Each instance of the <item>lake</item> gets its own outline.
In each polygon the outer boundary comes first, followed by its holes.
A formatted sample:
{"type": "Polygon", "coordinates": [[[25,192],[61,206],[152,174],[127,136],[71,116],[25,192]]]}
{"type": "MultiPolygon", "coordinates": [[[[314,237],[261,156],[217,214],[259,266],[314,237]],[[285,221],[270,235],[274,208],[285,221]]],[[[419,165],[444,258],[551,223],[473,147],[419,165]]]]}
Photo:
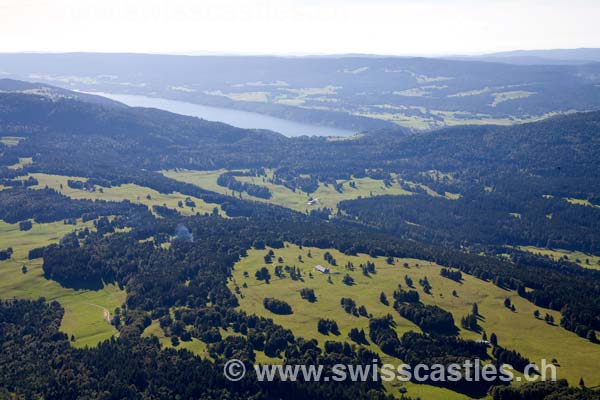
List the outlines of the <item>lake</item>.
{"type": "Polygon", "coordinates": [[[219,107],[214,107],[179,101],[138,95],[118,94],[99,92],[87,92],[115,100],[130,106],[155,108],[183,115],[193,116],[212,121],[217,121],[241,128],[252,129],[266,129],[278,132],[288,137],[305,135],[312,136],[338,136],[345,137],[352,136],[355,132],[347,130],[308,124],[300,123],[257,113],[219,107]]]}

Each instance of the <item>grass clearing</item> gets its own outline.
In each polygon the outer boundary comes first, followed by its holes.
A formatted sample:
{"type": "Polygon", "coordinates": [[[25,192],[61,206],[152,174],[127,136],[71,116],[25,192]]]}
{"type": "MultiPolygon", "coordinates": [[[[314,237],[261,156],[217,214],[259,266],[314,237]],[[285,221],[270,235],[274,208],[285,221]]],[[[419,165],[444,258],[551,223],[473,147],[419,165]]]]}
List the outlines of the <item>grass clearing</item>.
{"type": "Polygon", "coordinates": [[[7,167],[10,169],[15,170],[22,169],[26,166],[30,165],[34,162],[33,161],[31,157],[27,157],[25,158],[19,158],[19,162],[10,166],[7,167]]]}
{"type": "Polygon", "coordinates": [[[19,231],[19,224],[9,224],[0,220],[0,243],[2,248],[12,247],[14,251],[11,259],[0,262],[0,297],[7,299],[14,297],[28,299],[36,299],[40,297],[45,297],[47,301],[57,300],[65,308],[65,314],[61,326],[61,330],[70,336],[74,335],[76,340],[72,344],[77,347],[92,346],[117,334],[117,330],[105,320],[104,313],[105,309],[111,312],[125,301],[126,292],[113,285],[107,285],[102,289],[97,291],[83,290],[76,290],[63,287],[55,281],[48,280],[43,276],[42,259],[28,260],[28,252],[33,248],[44,246],[57,242],[65,235],[76,229],[86,227],[93,229],[93,222],[82,223],[79,219],[76,226],[66,225],[62,222],[42,224],[33,223],[31,231],[19,231]],[[23,265],[27,265],[27,274],[20,271],[23,265]]]}
{"type": "Polygon", "coordinates": [[[221,169],[213,171],[169,170],[162,172],[166,177],[193,184],[202,188],[223,194],[257,201],[270,203],[290,208],[300,212],[308,212],[312,208],[330,208],[336,212],[338,203],[343,200],[350,200],[362,197],[371,197],[381,195],[412,195],[412,192],[405,190],[396,182],[387,188],[382,181],[369,178],[352,179],[356,188],[350,187],[350,181],[339,180],[338,183],[342,183],[343,192],[339,192],[331,185],[319,184],[319,188],[310,195],[300,190],[293,191],[287,187],[269,182],[272,177],[273,171],[267,170],[267,177],[254,177],[240,176],[235,178],[240,181],[251,183],[269,188],[272,194],[271,199],[263,199],[243,193],[233,191],[217,184],[217,177],[228,170],[221,169]],[[318,199],[316,204],[311,206],[307,204],[310,198],[318,199]]]}
{"type": "Polygon", "coordinates": [[[268,102],[269,100],[270,92],[262,91],[237,92],[225,93],[220,90],[215,90],[213,91],[205,91],[204,93],[208,95],[215,96],[225,97],[235,101],[254,102],[268,102]]]}
{"type": "MultiPolygon", "coordinates": [[[[537,122],[558,115],[567,115],[576,111],[569,110],[562,113],[552,112],[540,115],[519,117],[515,116],[501,117],[495,117],[491,115],[456,111],[446,111],[414,106],[397,106],[386,104],[384,105],[378,105],[370,108],[351,113],[353,115],[382,120],[392,122],[400,126],[406,127],[417,131],[428,130],[450,126],[473,125],[499,125],[506,126],[531,122],[537,122]],[[411,110],[419,110],[418,114],[411,110]]],[[[501,97],[502,93],[498,93],[500,101],[498,102],[513,100],[509,94],[508,97],[501,97]]],[[[522,93],[519,98],[524,96],[522,93]]]]}
{"type": "Polygon", "coordinates": [[[518,248],[521,250],[544,256],[548,256],[554,260],[564,259],[577,264],[584,268],[600,270],[600,256],[585,253],[577,251],[573,251],[561,249],[549,249],[530,246],[519,246],[518,248]]]}
{"type": "Polygon", "coordinates": [[[147,205],[151,211],[153,205],[162,205],[176,210],[183,215],[190,215],[211,213],[215,207],[221,215],[224,215],[219,205],[207,203],[201,199],[191,196],[187,196],[177,192],[169,194],[164,194],[152,189],[134,184],[126,184],[109,188],[97,186],[95,191],[91,192],[85,190],[75,189],[68,186],[68,180],[74,180],[85,181],[85,178],[54,175],[39,173],[28,174],[38,180],[39,184],[30,188],[33,189],[40,189],[47,186],[65,195],[74,199],[81,199],[115,201],[119,202],[127,200],[133,203],[147,205]],[[186,197],[195,202],[196,206],[192,208],[185,205],[186,197]],[[177,206],[180,201],[183,203],[183,207],[177,206]]]}
{"type": "Polygon", "coordinates": [[[592,203],[589,200],[585,199],[569,198],[565,198],[565,200],[571,204],[584,206],[589,207],[593,207],[600,208],[600,206],[592,203]]]}
{"type": "Polygon", "coordinates": [[[207,346],[205,343],[196,338],[193,338],[189,341],[180,341],[180,343],[177,347],[173,346],[170,338],[166,336],[162,328],[161,328],[158,320],[153,320],[151,324],[146,328],[142,334],[142,337],[156,336],[163,347],[166,348],[185,349],[200,357],[207,358],[209,357],[207,346]]]}
{"type": "MultiPolygon", "coordinates": [[[[403,318],[390,306],[379,303],[379,295],[382,290],[390,300],[399,282],[405,288],[404,276],[409,275],[413,279],[424,303],[437,305],[452,313],[458,326],[462,316],[469,314],[473,303],[477,301],[483,320],[479,323],[488,334],[497,333],[501,345],[518,351],[534,362],[556,358],[562,366],[558,368],[559,377],[567,378],[571,384],[576,384],[581,376],[590,386],[600,384],[600,378],[597,373],[597,366],[600,361],[600,347],[557,326],[551,326],[533,316],[534,309],[539,309],[542,314],[551,314],[556,321],[560,321],[560,313],[540,308],[519,297],[516,292],[503,290],[488,282],[463,274],[464,280],[460,283],[441,277],[439,266],[422,260],[406,259],[395,260],[395,265],[388,265],[383,257],[374,259],[366,255],[346,256],[332,249],[326,250],[311,248],[300,249],[289,243],[285,249],[274,249],[276,261],[280,255],[284,260],[283,264],[294,265],[302,270],[304,281],[293,281],[287,276],[279,280],[273,273],[273,266],[269,267],[272,277],[270,285],[255,279],[254,272],[265,264],[263,258],[268,250],[253,250],[235,266],[232,279],[229,284],[233,291],[236,285],[242,290],[239,296],[240,306],[244,311],[271,318],[277,323],[292,330],[295,335],[318,340],[321,345],[327,340],[347,340],[348,331],[353,327],[362,328],[368,334],[368,319],[354,317],[344,312],[340,305],[340,297],[351,297],[375,316],[382,316],[390,313],[398,324],[397,331],[399,335],[410,330],[420,330],[413,323],[403,318]],[[262,301],[265,297],[273,297],[289,302],[294,312],[290,315],[275,315],[263,308],[262,301]],[[338,324],[341,333],[339,337],[325,336],[317,331],[318,318],[333,318],[338,324]],[[372,260],[376,265],[377,273],[366,278],[357,266],[372,260]],[[313,288],[318,299],[314,304],[301,299],[299,292],[304,287],[313,288]],[[326,265],[332,269],[332,283],[328,283],[327,276],[313,270],[316,264],[326,265]],[[426,276],[433,287],[431,295],[424,294],[417,281],[426,276]],[[323,257],[325,251],[329,251],[337,261],[338,267],[327,265],[323,257]],[[356,285],[348,286],[341,282],[346,272],[354,278],[356,285]],[[507,296],[516,305],[516,312],[512,312],[502,304],[507,296]],[[346,271],[345,266],[349,260],[355,265],[355,272],[346,271]],[[298,255],[302,255],[304,263],[298,262],[298,255]],[[308,249],[312,254],[312,258],[307,257],[308,249]],[[244,277],[244,271],[248,272],[248,278],[244,277]],[[313,274],[313,279],[309,279],[309,272],[313,274]],[[456,297],[452,295],[454,289],[457,293],[456,297]]],[[[471,339],[480,339],[480,334],[462,329],[459,335],[471,339]]],[[[445,395],[429,393],[425,398],[446,399],[445,395]]],[[[408,394],[417,395],[412,387],[408,394]]]]}
{"type": "Polygon", "coordinates": [[[500,92],[492,93],[492,96],[494,96],[494,99],[490,106],[495,107],[499,104],[507,101],[521,99],[529,97],[536,94],[536,92],[524,91],[509,91],[505,92],[500,92]]]}
{"type": "Polygon", "coordinates": [[[20,141],[24,140],[25,138],[24,137],[10,136],[4,136],[0,137],[0,143],[1,143],[7,146],[12,147],[18,145],[20,141]]]}

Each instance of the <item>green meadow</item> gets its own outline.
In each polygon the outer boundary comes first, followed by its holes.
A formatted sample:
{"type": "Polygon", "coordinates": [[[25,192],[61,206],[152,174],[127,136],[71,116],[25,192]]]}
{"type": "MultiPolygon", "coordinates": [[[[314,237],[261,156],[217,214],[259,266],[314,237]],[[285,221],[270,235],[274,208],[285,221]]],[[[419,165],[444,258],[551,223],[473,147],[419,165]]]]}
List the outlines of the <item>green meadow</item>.
{"type": "Polygon", "coordinates": [[[193,338],[189,341],[180,341],[180,344],[176,347],[173,346],[169,337],[166,336],[158,321],[159,320],[153,320],[151,324],[143,331],[142,337],[156,336],[163,347],[164,348],[170,348],[185,349],[199,356],[204,357],[208,357],[207,345],[203,342],[197,339],[198,338],[193,338]]]}
{"type": "Polygon", "coordinates": [[[397,181],[386,187],[383,181],[370,178],[353,178],[355,187],[350,187],[350,180],[339,180],[338,184],[342,184],[342,191],[338,193],[332,185],[327,185],[321,182],[318,189],[313,193],[309,194],[300,190],[294,191],[282,185],[278,185],[269,181],[272,177],[273,171],[268,169],[266,177],[254,177],[240,176],[235,178],[240,181],[251,183],[268,188],[272,194],[271,199],[263,199],[243,193],[233,191],[225,187],[219,186],[217,182],[218,176],[227,171],[222,169],[213,171],[171,170],[163,171],[164,175],[170,178],[193,184],[202,188],[223,194],[257,201],[270,203],[293,209],[300,212],[307,212],[314,208],[321,208],[326,207],[336,211],[338,202],[345,200],[351,200],[363,197],[370,197],[382,195],[412,195],[413,193],[402,188],[397,181]],[[316,204],[312,205],[307,204],[310,199],[318,199],[316,204]]]}
{"type": "Polygon", "coordinates": [[[22,137],[10,136],[3,136],[1,137],[0,138],[0,143],[10,147],[11,146],[17,146],[20,141],[26,139],[22,137]]]}
{"type": "Polygon", "coordinates": [[[586,206],[589,207],[593,207],[600,208],[600,206],[593,204],[588,200],[587,199],[569,198],[564,199],[571,204],[586,206]]]}
{"type": "Polygon", "coordinates": [[[40,224],[34,223],[32,229],[28,231],[19,231],[19,224],[10,224],[0,221],[0,249],[12,247],[14,252],[10,260],[0,261],[0,297],[4,299],[15,298],[36,299],[43,296],[48,301],[57,301],[65,308],[65,313],[61,327],[62,331],[75,337],[74,346],[81,347],[94,345],[117,334],[117,330],[105,320],[105,310],[111,312],[125,302],[125,292],[114,285],[107,285],[102,289],[97,291],[83,290],[75,290],[63,287],[56,282],[44,278],[42,268],[42,259],[28,260],[28,252],[33,248],[44,246],[57,242],[65,235],[76,229],[87,227],[93,229],[93,222],[82,223],[79,219],[76,226],[66,225],[62,222],[40,224]],[[23,265],[27,267],[27,273],[22,272],[23,265]]]}
{"type": "Polygon", "coordinates": [[[9,169],[13,169],[15,170],[24,168],[24,167],[32,164],[34,162],[33,161],[31,157],[28,157],[24,158],[19,158],[19,162],[10,166],[8,166],[9,169]]]}
{"type": "MultiPolygon", "coordinates": [[[[33,223],[33,228],[28,231],[19,231],[19,224],[10,224],[0,221],[0,249],[12,247],[14,251],[11,259],[0,262],[0,298],[15,297],[33,299],[44,297],[49,301],[58,300],[65,309],[65,314],[60,330],[75,337],[74,346],[92,346],[118,333],[108,322],[106,316],[125,302],[126,292],[113,285],[107,285],[99,291],[65,289],[57,283],[44,278],[42,268],[42,259],[28,260],[28,250],[58,242],[62,237],[76,229],[87,227],[93,229],[93,222],[82,223],[79,219],[76,226],[65,224],[61,222],[42,224],[33,223]],[[21,272],[24,265],[28,268],[26,273],[21,272]]],[[[65,195],[75,199],[118,201],[128,200],[134,203],[147,205],[150,210],[153,205],[161,205],[177,210],[184,215],[211,213],[215,207],[222,214],[220,207],[216,204],[209,204],[198,198],[177,193],[163,194],[149,188],[133,184],[128,184],[102,189],[98,187],[93,192],[71,188],[67,184],[68,179],[84,181],[83,178],[37,173],[27,175],[38,179],[38,185],[31,187],[32,190],[49,187],[65,195]],[[193,208],[185,205],[185,201],[188,197],[197,204],[193,208]],[[179,202],[183,202],[183,207],[179,207],[179,202]]],[[[31,163],[31,159],[24,158],[10,168],[20,168],[31,163]]],[[[193,342],[185,346],[195,346],[199,345],[193,342]]]]}
{"type": "Polygon", "coordinates": [[[204,202],[202,199],[191,196],[187,196],[176,192],[169,194],[163,194],[155,190],[142,186],[134,184],[125,184],[108,188],[104,187],[96,187],[96,191],[90,192],[85,190],[75,189],[68,186],[68,180],[75,180],[84,181],[85,178],[63,176],[38,173],[28,174],[38,180],[39,184],[30,188],[32,189],[40,189],[45,187],[49,187],[65,195],[74,199],[81,199],[115,201],[117,202],[127,200],[133,203],[147,205],[150,209],[155,205],[160,205],[175,209],[183,215],[190,215],[211,213],[215,207],[222,214],[219,204],[212,204],[204,202]],[[195,202],[196,206],[192,208],[185,205],[185,198],[189,198],[195,202]],[[183,207],[178,206],[179,201],[183,202],[183,207]]]}
{"type": "Polygon", "coordinates": [[[572,251],[561,249],[549,249],[530,246],[519,246],[519,249],[543,256],[547,256],[554,260],[564,259],[577,264],[582,267],[585,268],[600,270],[600,256],[576,251],[572,251]]]}
{"type": "MultiPolygon", "coordinates": [[[[368,335],[368,318],[354,317],[344,312],[340,305],[340,299],[345,296],[354,299],[357,305],[364,305],[369,313],[376,317],[391,314],[397,324],[396,330],[400,336],[408,330],[419,331],[418,327],[402,317],[390,306],[383,305],[378,299],[382,290],[393,303],[392,293],[400,284],[406,289],[404,275],[411,277],[423,303],[437,305],[453,314],[455,321],[459,327],[461,317],[470,313],[473,303],[477,302],[482,320],[480,324],[487,334],[496,333],[502,346],[516,350],[538,364],[543,357],[548,360],[557,359],[559,363],[558,376],[576,384],[582,376],[589,386],[600,384],[597,368],[600,362],[600,348],[586,340],[555,325],[550,325],[534,317],[533,312],[538,308],[543,317],[547,312],[558,322],[561,316],[558,312],[539,308],[518,296],[516,292],[503,290],[488,282],[463,274],[463,281],[459,283],[440,276],[440,266],[425,261],[412,259],[396,259],[391,266],[382,258],[371,258],[367,255],[347,256],[333,249],[301,248],[288,243],[284,249],[275,249],[274,266],[279,256],[283,258],[283,265],[294,265],[302,270],[303,281],[290,279],[287,273],[281,280],[273,274],[274,265],[269,266],[272,277],[270,284],[256,280],[254,273],[265,264],[263,258],[268,250],[251,250],[247,256],[236,264],[230,284],[232,291],[238,286],[240,306],[244,311],[271,318],[277,323],[292,330],[295,335],[318,340],[321,345],[327,340],[349,340],[347,336],[351,328],[363,328],[368,335]],[[294,312],[290,315],[276,315],[264,308],[262,302],[265,297],[272,297],[289,302],[294,312]],[[341,336],[324,336],[317,331],[317,323],[320,318],[333,318],[340,328],[341,336]],[[316,303],[310,303],[300,297],[300,290],[305,287],[314,289],[317,299],[316,303]],[[358,265],[371,261],[376,264],[376,273],[368,277],[363,275],[358,265]],[[430,295],[424,293],[417,281],[426,276],[433,288],[430,295]],[[328,276],[313,269],[318,264],[330,267],[332,284],[328,282],[328,276]],[[324,258],[325,251],[329,251],[337,261],[337,266],[328,265],[324,258]],[[351,275],[356,282],[352,287],[341,282],[345,274],[351,275]],[[515,313],[505,307],[503,303],[508,296],[516,308],[515,313]],[[347,271],[345,265],[350,261],[355,265],[355,271],[347,271]],[[302,256],[303,263],[298,260],[298,256],[302,256]]],[[[457,394],[428,386],[406,385],[410,394],[435,399],[461,398],[457,394]]],[[[461,329],[460,336],[470,339],[480,339],[480,334],[461,329]]]]}

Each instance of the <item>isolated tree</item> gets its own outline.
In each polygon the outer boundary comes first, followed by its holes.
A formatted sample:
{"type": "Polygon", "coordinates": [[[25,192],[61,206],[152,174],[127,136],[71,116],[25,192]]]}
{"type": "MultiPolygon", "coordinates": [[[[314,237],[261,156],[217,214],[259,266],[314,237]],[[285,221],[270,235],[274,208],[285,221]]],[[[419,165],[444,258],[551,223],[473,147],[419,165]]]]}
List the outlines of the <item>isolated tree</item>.
{"type": "Polygon", "coordinates": [[[264,280],[267,285],[270,281],[271,276],[267,268],[265,267],[263,267],[256,271],[255,276],[257,280],[264,280]]]}
{"type": "Polygon", "coordinates": [[[472,313],[473,315],[478,316],[479,314],[478,310],[478,306],[477,303],[473,303],[472,309],[472,313]]]}
{"type": "Polygon", "coordinates": [[[384,292],[381,292],[380,295],[380,302],[385,305],[389,305],[389,302],[384,292]]]}
{"type": "Polygon", "coordinates": [[[343,283],[349,286],[352,286],[354,284],[354,280],[350,275],[346,274],[343,279],[343,283]]]}
{"type": "Polygon", "coordinates": [[[498,344],[497,334],[493,333],[490,336],[490,342],[493,346],[497,346],[498,344]]]}
{"type": "Polygon", "coordinates": [[[358,311],[359,315],[364,317],[368,317],[368,313],[365,306],[363,305],[361,305],[358,309],[358,311]]]}
{"type": "Polygon", "coordinates": [[[536,309],[533,314],[536,319],[539,319],[540,317],[540,311],[536,309]]]}
{"type": "Polygon", "coordinates": [[[303,288],[302,290],[301,288],[300,294],[302,298],[312,303],[316,301],[316,296],[314,290],[309,288],[303,288]]]}

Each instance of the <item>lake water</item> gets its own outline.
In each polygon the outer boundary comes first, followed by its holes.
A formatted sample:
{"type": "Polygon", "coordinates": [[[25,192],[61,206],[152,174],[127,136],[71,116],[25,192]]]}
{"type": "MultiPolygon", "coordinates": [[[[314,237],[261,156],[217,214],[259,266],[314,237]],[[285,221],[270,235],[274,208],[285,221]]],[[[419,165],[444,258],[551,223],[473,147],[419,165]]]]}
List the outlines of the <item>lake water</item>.
{"type": "Polygon", "coordinates": [[[303,135],[314,136],[338,136],[345,137],[352,136],[355,132],[347,130],[300,123],[256,113],[226,108],[200,105],[186,102],[136,95],[116,94],[99,92],[91,93],[121,102],[129,106],[156,108],[179,114],[197,117],[212,121],[218,121],[241,128],[252,129],[268,129],[290,137],[303,135]]]}

